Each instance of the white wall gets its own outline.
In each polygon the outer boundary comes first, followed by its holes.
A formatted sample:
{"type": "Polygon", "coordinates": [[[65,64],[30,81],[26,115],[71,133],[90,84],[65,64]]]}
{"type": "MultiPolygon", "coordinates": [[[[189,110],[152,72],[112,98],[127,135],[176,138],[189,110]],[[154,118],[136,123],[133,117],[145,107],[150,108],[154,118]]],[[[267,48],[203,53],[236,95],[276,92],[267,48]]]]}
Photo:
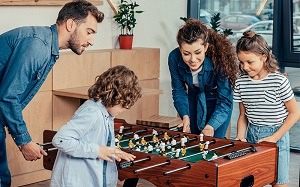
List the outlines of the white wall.
{"type": "MultiPolygon", "coordinates": [[[[186,1],[180,0],[137,0],[137,2],[140,6],[139,9],[146,11],[141,14],[137,14],[137,24],[134,33],[134,47],[145,47],[160,48],[160,71],[160,89],[162,89],[164,93],[160,97],[160,115],[176,116],[176,112],[174,108],[171,93],[170,77],[167,62],[168,54],[173,48],[177,47],[176,36],[179,27],[184,23],[178,18],[187,16],[187,5],[186,1]]],[[[50,25],[55,23],[58,13],[61,8],[60,6],[0,6],[0,34],[6,31],[17,27],[31,25],[50,25]]],[[[106,0],[103,0],[103,5],[97,7],[105,14],[105,18],[98,28],[98,33],[95,37],[95,44],[88,50],[118,48],[118,44],[117,40],[119,32],[119,29],[112,18],[114,14],[106,0]]],[[[117,3],[119,1],[115,0],[113,1],[117,3]]]]}

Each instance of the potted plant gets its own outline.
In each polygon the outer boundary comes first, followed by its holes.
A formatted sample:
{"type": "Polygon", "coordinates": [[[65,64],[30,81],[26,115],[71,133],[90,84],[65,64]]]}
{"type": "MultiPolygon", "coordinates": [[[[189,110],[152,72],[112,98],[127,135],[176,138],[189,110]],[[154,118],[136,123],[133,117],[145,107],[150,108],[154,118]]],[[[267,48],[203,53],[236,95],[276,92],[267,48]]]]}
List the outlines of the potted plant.
{"type": "Polygon", "coordinates": [[[134,28],[136,24],[136,20],[135,15],[137,13],[141,13],[144,11],[136,10],[134,9],[139,6],[136,2],[129,1],[125,0],[121,0],[121,2],[117,9],[119,9],[116,15],[113,17],[115,21],[119,24],[119,27],[121,27],[121,34],[119,35],[120,49],[132,49],[133,33],[133,28],[134,28]]]}

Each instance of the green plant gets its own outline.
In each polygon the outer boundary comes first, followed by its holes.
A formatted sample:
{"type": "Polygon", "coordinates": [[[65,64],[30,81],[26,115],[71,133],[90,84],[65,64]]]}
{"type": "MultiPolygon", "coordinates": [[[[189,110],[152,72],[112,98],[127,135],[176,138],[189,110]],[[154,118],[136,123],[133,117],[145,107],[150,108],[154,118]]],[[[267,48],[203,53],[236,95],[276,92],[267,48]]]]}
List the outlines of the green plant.
{"type": "Polygon", "coordinates": [[[113,17],[115,21],[119,24],[119,27],[121,27],[121,35],[133,35],[133,29],[136,25],[137,24],[135,16],[136,13],[141,13],[145,11],[135,10],[135,8],[139,6],[136,2],[121,0],[121,2],[117,9],[119,9],[116,15],[113,17]]]}
{"type": "Polygon", "coordinates": [[[226,29],[222,31],[220,31],[219,25],[220,27],[220,22],[221,16],[220,18],[220,13],[216,13],[218,14],[214,14],[212,18],[211,16],[211,22],[210,20],[211,28],[215,30],[215,32],[220,33],[218,32],[222,32],[222,34],[226,37],[233,34],[232,29],[226,29]]]}
{"type": "MultiPolygon", "coordinates": [[[[222,30],[219,28],[220,24],[220,13],[216,13],[218,14],[214,14],[211,18],[210,22],[211,28],[212,29],[216,32],[225,36],[226,37],[233,34],[232,29],[228,29],[222,30]]],[[[180,17],[180,19],[186,22],[189,19],[185,17],[180,17]]]]}

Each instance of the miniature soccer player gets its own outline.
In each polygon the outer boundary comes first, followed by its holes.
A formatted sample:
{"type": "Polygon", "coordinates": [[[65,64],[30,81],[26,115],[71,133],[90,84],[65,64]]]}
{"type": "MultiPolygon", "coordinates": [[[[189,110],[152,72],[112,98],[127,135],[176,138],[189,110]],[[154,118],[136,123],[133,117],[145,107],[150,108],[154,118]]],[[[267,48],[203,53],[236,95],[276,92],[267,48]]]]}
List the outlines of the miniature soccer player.
{"type": "Polygon", "coordinates": [[[129,141],[129,148],[132,149],[136,146],[135,145],[132,140],[131,138],[129,141]]]}
{"type": "Polygon", "coordinates": [[[200,151],[203,151],[205,143],[204,145],[203,135],[204,136],[202,133],[198,136],[200,136],[200,141],[199,145],[200,151]]]}

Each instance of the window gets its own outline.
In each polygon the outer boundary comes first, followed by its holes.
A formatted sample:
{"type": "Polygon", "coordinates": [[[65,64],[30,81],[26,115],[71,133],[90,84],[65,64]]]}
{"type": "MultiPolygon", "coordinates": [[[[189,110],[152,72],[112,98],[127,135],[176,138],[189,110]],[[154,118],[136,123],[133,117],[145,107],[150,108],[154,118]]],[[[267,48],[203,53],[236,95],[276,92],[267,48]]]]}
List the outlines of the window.
{"type": "MultiPolygon", "coordinates": [[[[202,10],[211,14],[210,17],[216,13],[220,13],[221,18],[221,28],[226,28],[233,29],[234,34],[230,38],[234,45],[245,30],[252,30],[264,37],[267,42],[272,49],[273,54],[277,57],[281,67],[288,74],[288,78],[294,91],[297,102],[300,108],[300,27],[300,0],[269,0],[265,1],[259,0],[225,0],[188,0],[188,17],[199,19],[202,10]],[[245,19],[242,23],[238,20],[243,18],[248,18],[248,20],[245,19]]],[[[290,131],[291,147],[294,150],[300,150],[300,138],[299,134],[300,130],[300,121],[294,125],[290,131]]],[[[238,106],[235,105],[232,117],[232,129],[235,128],[238,115],[238,106]]],[[[231,137],[235,137],[236,130],[233,129],[231,137]]]]}

